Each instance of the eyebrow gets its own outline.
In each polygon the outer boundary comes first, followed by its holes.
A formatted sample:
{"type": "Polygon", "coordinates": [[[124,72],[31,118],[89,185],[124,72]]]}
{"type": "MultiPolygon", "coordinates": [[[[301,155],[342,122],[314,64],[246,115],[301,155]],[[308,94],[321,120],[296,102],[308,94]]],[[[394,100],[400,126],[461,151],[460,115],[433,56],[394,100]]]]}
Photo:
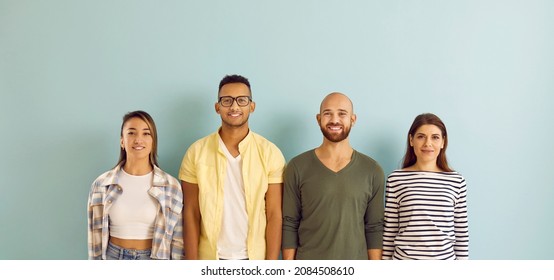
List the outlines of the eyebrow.
{"type": "MultiPolygon", "coordinates": [[[[338,109],[337,111],[341,112],[345,112],[348,113],[348,110],[344,109],[338,109]]],[[[332,109],[325,109],[321,112],[328,112],[333,111],[332,109]]]]}
{"type": "Polygon", "coordinates": [[[245,95],[233,96],[225,95],[223,96],[218,96],[218,98],[224,98],[226,97],[231,98],[246,97],[252,97],[249,95],[245,95]]]}
{"type": "MultiPolygon", "coordinates": [[[[128,130],[138,130],[136,128],[132,127],[128,128],[126,129],[128,130]]],[[[148,128],[144,128],[143,130],[150,130],[150,128],[146,127],[148,128]]]]}
{"type": "MultiPolygon", "coordinates": [[[[416,135],[422,135],[426,136],[427,134],[419,132],[420,133],[416,133],[416,135]]],[[[436,135],[438,136],[441,136],[441,134],[439,133],[430,134],[433,136],[436,135]]]]}

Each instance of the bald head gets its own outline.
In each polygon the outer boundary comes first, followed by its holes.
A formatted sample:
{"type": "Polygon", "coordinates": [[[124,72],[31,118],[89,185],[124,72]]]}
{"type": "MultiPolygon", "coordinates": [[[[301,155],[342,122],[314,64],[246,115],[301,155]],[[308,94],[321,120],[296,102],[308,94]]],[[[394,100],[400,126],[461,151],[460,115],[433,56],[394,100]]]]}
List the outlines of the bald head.
{"type": "Polygon", "coordinates": [[[342,109],[352,114],[354,114],[353,109],[353,104],[351,100],[344,94],[339,92],[333,92],[329,94],[323,99],[323,100],[320,105],[320,113],[322,112],[328,107],[332,105],[342,107],[342,109]]]}
{"type": "Polygon", "coordinates": [[[335,143],[339,143],[347,140],[350,131],[356,120],[356,116],[353,112],[353,105],[350,99],[344,94],[338,92],[334,92],[327,95],[323,100],[320,106],[320,113],[315,116],[317,120],[324,137],[324,143],[334,142],[335,143]]]}

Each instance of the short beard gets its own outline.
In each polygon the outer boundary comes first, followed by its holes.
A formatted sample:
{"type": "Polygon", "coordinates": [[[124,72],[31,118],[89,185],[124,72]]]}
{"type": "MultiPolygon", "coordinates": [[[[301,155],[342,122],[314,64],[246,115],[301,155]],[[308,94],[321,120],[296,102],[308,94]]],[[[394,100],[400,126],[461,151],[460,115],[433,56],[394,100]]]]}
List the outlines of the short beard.
{"type": "Polygon", "coordinates": [[[350,127],[343,127],[343,131],[339,134],[331,134],[330,131],[329,133],[325,127],[320,125],[320,129],[325,138],[332,142],[337,143],[342,141],[348,138],[350,131],[350,127]]]}

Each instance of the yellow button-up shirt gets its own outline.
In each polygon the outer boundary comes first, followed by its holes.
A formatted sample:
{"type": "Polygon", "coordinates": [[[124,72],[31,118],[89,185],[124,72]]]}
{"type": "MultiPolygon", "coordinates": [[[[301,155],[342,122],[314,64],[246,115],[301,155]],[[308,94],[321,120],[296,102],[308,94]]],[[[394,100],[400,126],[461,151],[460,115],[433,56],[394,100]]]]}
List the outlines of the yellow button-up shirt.
{"type": "MultiPolygon", "coordinates": [[[[179,179],[199,186],[199,205],[201,217],[199,244],[199,259],[218,259],[217,252],[217,244],[222,224],[223,208],[223,189],[227,168],[227,159],[219,144],[220,134],[216,132],[197,141],[190,146],[183,159],[179,173],[179,179]]],[[[260,135],[250,131],[246,137],[239,144],[239,149],[242,159],[242,173],[244,185],[246,210],[248,217],[248,228],[247,247],[249,260],[265,259],[266,242],[265,235],[266,224],[265,197],[269,184],[283,183],[283,172],[285,164],[285,159],[278,147],[260,135]]]]}

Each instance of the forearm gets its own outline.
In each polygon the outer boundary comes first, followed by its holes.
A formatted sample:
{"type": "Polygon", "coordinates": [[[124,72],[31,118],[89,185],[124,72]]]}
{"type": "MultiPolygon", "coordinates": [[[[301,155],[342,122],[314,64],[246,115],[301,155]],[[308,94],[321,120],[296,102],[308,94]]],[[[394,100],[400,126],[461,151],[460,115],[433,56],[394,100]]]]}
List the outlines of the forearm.
{"type": "Polygon", "coordinates": [[[368,249],[368,259],[371,260],[381,260],[382,256],[382,249],[368,249]]]}
{"type": "Polygon", "coordinates": [[[271,260],[278,260],[281,246],[282,230],[282,218],[271,217],[268,221],[266,228],[266,259],[271,260]]]}
{"type": "Polygon", "coordinates": [[[190,260],[198,259],[198,248],[200,232],[201,216],[198,201],[198,185],[189,183],[182,181],[183,194],[185,198],[184,200],[183,217],[183,235],[185,259],[190,260]]]}
{"type": "Polygon", "coordinates": [[[282,250],[283,256],[283,260],[294,260],[295,258],[296,253],[296,249],[295,248],[292,248],[288,249],[284,249],[282,250]]]}
{"type": "Polygon", "coordinates": [[[274,260],[278,259],[281,246],[282,236],[282,184],[269,184],[265,198],[266,218],[267,218],[266,225],[266,259],[274,260]]]}
{"type": "Polygon", "coordinates": [[[185,259],[190,260],[194,260],[198,259],[198,247],[199,241],[200,229],[199,225],[200,223],[199,219],[194,218],[189,215],[185,215],[184,219],[188,222],[183,223],[184,225],[184,236],[183,240],[185,259]]]}

